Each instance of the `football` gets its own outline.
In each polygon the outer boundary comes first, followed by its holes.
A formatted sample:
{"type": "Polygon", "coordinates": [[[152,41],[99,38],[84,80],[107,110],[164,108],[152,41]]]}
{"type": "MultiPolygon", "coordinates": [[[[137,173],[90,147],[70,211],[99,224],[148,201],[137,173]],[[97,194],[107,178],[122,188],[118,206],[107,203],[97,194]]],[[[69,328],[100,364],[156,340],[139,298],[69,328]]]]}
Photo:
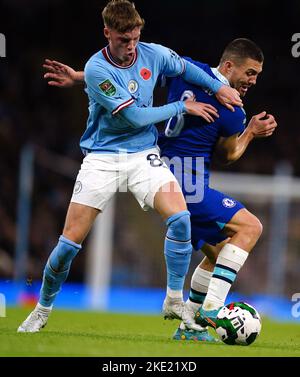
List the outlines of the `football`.
{"type": "Polygon", "coordinates": [[[255,308],[248,304],[243,302],[233,302],[223,307],[219,312],[217,316],[216,327],[216,331],[221,340],[225,343],[231,345],[243,345],[245,346],[249,345],[255,341],[260,333],[261,329],[261,319],[259,314],[255,308]]]}

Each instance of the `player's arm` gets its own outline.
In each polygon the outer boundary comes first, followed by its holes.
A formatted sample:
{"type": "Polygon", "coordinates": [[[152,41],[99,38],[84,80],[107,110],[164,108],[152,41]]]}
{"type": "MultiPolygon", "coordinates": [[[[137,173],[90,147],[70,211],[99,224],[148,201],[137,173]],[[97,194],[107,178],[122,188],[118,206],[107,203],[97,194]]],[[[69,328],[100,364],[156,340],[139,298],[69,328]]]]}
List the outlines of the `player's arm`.
{"type": "Polygon", "coordinates": [[[237,90],[225,85],[218,80],[213,78],[203,70],[190,62],[186,61],[185,64],[185,69],[182,75],[185,80],[190,83],[206,88],[210,89],[214,94],[215,92],[216,97],[220,103],[228,108],[229,110],[234,111],[234,105],[238,106],[242,106],[243,104],[239,94],[237,90]]]}
{"type": "Polygon", "coordinates": [[[50,86],[54,86],[64,88],[71,87],[75,85],[84,83],[84,71],[76,71],[69,66],[57,61],[46,59],[43,66],[47,71],[44,75],[45,79],[49,80],[48,83],[50,86]]]}
{"type": "Polygon", "coordinates": [[[222,83],[218,80],[213,78],[201,68],[180,57],[177,53],[161,45],[153,45],[156,50],[157,59],[160,59],[161,65],[161,74],[162,74],[168,77],[172,77],[181,75],[188,82],[195,85],[200,86],[206,89],[210,89],[216,96],[220,103],[222,104],[232,111],[234,111],[233,105],[242,106],[242,102],[238,91],[222,83]]]}
{"type": "Polygon", "coordinates": [[[220,137],[220,138],[215,151],[217,157],[219,161],[225,164],[229,164],[232,163],[240,158],[246,150],[250,142],[255,138],[268,137],[272,135],[277,126],[277,123],[273,115],[269,114],[267,116],[266,112],[262,112],[262,113],[255,115],[250,121],[247,127],[242,134],[237,133],[229,137],[220,137]]]}
{"type": "MultiPolygon", "coordinates": [[[[215,108],[203,103],[199,103],[191,104],[180,101],[164,106],[153,108],[138,108],[129,98],[112,110],[113,115],[117,114],[128,122],[134,127],[143,127],[152,123],[158,123],[171,117],[179,114],[188,113],[192,115],[200,116],[209,121],[213,121],[212,115],[218,117],[217,112],[215,108]]],[[[71,87],[77,84],[83,83],[85,79],[85,75],[84,71],[76,71],[69,66],[59,62],[47,59],[46,59],[43,67],[48,71],[44,76],[44,78],[49,79],[48,84],[52,86],[63,87],[61,88],[71,87]]],[[[93,80],[89,80],[94,88],[94,96],[98,98],[100,105],[104,98],[99,97],[99,87],[95,86],[95,82],[93,80]]],[[[122,93],[124,97],[129,96],[125,93],[122,93]]]]}
{"type": "MultiPolygon", "coordinates": [[[[213,91],[220,102],[232,111],[234,111],[233,105],[242,106],[242,102],[237,91],[221,83],[217,80],[213,78],[200,68],[189,62],[184,62],[182,58],[178,67],[178,62],[172,62],[171,70],[175,70],[175,74],[182,73],[184,78],[187,81],[196,85],[208,88],[213,91]]],[[[77,84],[84,83],[85,78],[84,75],[84,71],[76,71],[69,66],[57,61],[46,59],[43,66],[47,71],[43,77],[48,80],[48,85],[64,88],[71,87],[77,84]]],[[[201,114],[196,115],[202,116],[204,110],[201,110],[201,114]]]]}
{"type": "Polygon", "coordinates": [[[205,104],[196,102],[190,100],[173,102],[163,106],[155,107],[138,107],[133,99],[128,92],[115,81],[111,74],[96,63],[88,63],[85,70],[85,79],[87,86],[87,91],[92,98],[114,116],[121,118],[134,128],[144,127],[154,123],[158,123],[179,114],[186,113],[197,116],[210,116],[210,112],[216,112],[205,104]]]}
{"type": "Polygon", "coordinates": [[[155,107],[142,108],[138,107],[134,104],[125,109],[118,115],[126,119],[132,126],[136,128],[143,127],[150,124],[154,123],[158,123],[177,116],[185,113],[196,116],[199,116],[205,119],[209,123],[214,121],[213,116],[218,117],[217,110],[212,106],[206,103],[196,102],[192,100],[188,100],[184,101],[177,101],[163,106],[155,107]]]}

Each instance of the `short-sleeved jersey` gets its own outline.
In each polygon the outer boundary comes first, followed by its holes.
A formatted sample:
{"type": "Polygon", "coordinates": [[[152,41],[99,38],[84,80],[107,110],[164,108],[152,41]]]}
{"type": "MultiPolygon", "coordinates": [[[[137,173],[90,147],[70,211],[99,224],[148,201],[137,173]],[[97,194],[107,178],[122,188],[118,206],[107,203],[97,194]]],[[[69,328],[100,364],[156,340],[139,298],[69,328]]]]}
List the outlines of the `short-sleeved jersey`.
{"type": "MultiPolygon", "coordinates": [[[[232,112],[224,106],[220,104],[216,98],[212,93],[194,85],[188,83],[180,77],[167,79],[168,91],[168,102],[190,98],[194,95],[197,101],[211,104],[218,110],[219,118],[215,118],[215,121],[211,123],[206,122],[203,118],[186,114],[179,115],[169,120],[166,124],[164,131],[159,135],[158,144],[161,150],[161,155],[171,159],[176,156],[180,158],[187,157],[204,157],[204,183],[208,185],[209,179],[209,168],[214,148],[219,137],[228,137],[244,131],[246,120],[246,115],[243,109],[235,106],[235,112],[232,112]]],[[[212,69],[207,65],[185,57],[185,59],[201,68],[214,78],[220,79],[221,75],[215,75],[212,69]]]]}
{"type": "Polygon", "coordinates": [[[153,92],[158,76],[162,74],[169,77],[182,74],[185,69],[185,61],[171,50],[161,45],[138,42],[134,58],[130,65],[125,67],[119,65],[113,60],[108,46],[91,57],[85,67],[86,92],[89,98],[89,114],[86,130],[81,138],[80,145],[83,152],[110,153],[126,152],[131,153],[149,149],[157,144],[157,130],[153,124],[138,128],[134,128],[122,115],[122,109],[135,103],[139,107],[151,107],[153,103],[153,92]]]}

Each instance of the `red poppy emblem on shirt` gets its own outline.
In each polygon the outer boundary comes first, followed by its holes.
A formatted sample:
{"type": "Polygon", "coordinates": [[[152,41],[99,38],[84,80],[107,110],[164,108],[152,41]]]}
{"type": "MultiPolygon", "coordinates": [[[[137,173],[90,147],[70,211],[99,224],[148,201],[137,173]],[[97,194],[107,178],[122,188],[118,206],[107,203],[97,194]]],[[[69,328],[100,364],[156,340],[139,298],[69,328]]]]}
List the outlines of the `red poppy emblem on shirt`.
{"type": "Polygon", "coordinates": [[[150,70],[146,68],[142,68],[140,72],[141,77],[145,80],[149,80],[151,78],[152,74],[150,70]]]}

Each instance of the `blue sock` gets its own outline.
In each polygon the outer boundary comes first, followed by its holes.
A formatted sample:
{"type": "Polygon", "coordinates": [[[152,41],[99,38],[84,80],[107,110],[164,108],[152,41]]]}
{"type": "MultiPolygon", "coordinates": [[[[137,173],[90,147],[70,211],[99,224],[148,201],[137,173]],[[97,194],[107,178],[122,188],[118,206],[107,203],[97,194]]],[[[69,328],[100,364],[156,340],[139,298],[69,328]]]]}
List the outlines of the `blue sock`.
{"type": "Polygon", "coordinates": [[[49,257],[46,265],[44,271],[42,287],[41,286],[39,303],[46,307],[50,307],[53,303],[57,294],[61,289],[61,287],[68,275],[72,261],[79,251],[82,246],[60,235],[59,242],[53,250],[49,257]]]}
{"type": "Polygon", "coordinates": [[[190,262],[192,252],[191,237],[190,212],[186,211],[183,211],[169,217],[166,222],[168,228],[165,240],[165,248],[164,253],[167,266],[167,285],[171,290],[182,291],[184,285],[185,277],[187,273],[190,262]]]}

